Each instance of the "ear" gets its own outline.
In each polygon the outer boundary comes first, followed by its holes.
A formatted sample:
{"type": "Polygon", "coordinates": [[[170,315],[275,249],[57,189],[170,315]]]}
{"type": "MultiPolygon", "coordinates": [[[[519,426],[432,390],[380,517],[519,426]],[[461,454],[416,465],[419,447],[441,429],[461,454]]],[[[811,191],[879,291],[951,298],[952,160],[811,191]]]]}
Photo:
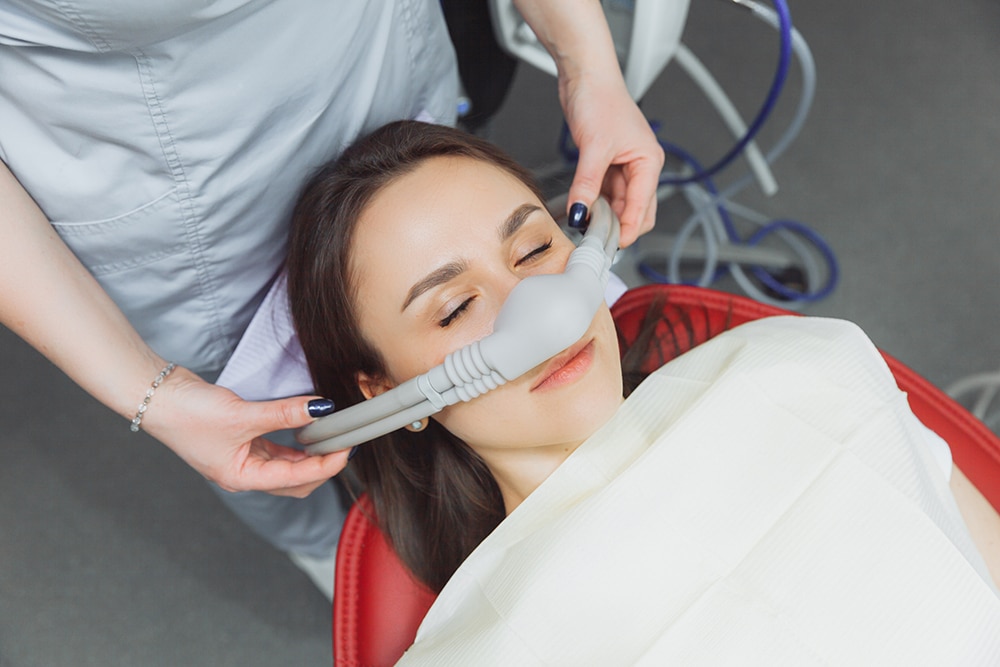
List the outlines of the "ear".
{"type": "Polygon", "coordinates": [[[370,399],[394,388],[395,384],[388,379],[383,377],[374,377],[359,371],[356,375],[356,382],[359,388],[366,399],[370,399]]]}

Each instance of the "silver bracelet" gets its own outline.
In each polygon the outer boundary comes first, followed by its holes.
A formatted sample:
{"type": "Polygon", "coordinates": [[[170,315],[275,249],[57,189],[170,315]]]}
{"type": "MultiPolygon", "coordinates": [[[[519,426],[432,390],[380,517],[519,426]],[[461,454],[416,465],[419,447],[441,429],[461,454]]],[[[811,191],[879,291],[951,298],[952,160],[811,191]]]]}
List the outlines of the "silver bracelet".
{"type": "Polygon", "coordinates": [[[141,428],[141,422],[155,391],[171,372],[175,369],[176,365],[174,362],[169,362],[167,366],[162,369],[158,375],[153,381],[138,409],[137,413],[131,422],[130,430],[137,433],[141,428]]]}

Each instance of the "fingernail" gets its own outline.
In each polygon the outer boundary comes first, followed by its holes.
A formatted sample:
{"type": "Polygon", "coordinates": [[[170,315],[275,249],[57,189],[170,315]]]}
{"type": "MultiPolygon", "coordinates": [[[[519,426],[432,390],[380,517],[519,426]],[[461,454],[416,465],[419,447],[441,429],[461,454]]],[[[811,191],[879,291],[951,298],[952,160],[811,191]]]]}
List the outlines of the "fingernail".
{"type": "Polygon", "coordinates": [[[357,452],[359,447],[358,446],[354,446],[349,453],[348,457],[348,461],[349,461],[354,457],[357,452]]]}
{"type": "Polygon", "coordinates": [[[569,226],[575,229],[579,229],[585,226],[588,210],[586,205],[581,202],[575,202],[570,208],[568,220],[569,226]]]}
{"type": "Polygon", "coordinates": [[[311,417],[316,418],[331,414],[334,410],[334,404],[332,400],[321,398],[308,401],[307,408],[308,412],[311,417]]]}

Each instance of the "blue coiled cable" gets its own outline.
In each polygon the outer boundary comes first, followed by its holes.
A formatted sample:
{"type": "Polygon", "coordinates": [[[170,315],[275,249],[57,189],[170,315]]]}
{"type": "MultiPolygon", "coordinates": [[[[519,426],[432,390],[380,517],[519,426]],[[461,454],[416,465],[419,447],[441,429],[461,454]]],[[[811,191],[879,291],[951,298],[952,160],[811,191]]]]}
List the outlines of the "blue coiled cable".
{"type": "Polygon", "coordinates": [[[784,87],[790,66],[792,55],[792,23],[790,14],[785,0],[772,0],[779,22],[780,43],[778,63],[767,97],[744,136],[719,160],[707,169],[698,170],[687,176],[671,176],[661,179],[661,185],[681,185],[703,181],[715,175],[741,155],[748,145],[757,135],[773,111],[784,87]]]}

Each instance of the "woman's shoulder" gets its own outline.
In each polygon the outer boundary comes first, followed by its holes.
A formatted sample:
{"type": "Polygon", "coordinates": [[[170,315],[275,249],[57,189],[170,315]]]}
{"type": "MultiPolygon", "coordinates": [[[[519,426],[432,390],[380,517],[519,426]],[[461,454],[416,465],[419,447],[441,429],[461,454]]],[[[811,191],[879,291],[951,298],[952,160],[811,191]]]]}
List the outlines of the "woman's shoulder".
{"type": "Polygon", "coordinates": [[[874,349],[874,345],[865,332],[856,324],[847,320],[834,318],[792,315],[781,315],[757,319],[741,324],[721,333],[717,337],[743,337],[754,340],[755,344],[763,346],[770,346],[786,344],[790,342],[806,346],[814,345],[829,346],[861,347],[874,349]]]}
{"type": "Polygon", "coordinates": [[[887,399],[898,391],[889,369],[876,346],[858,325],[841,319],[789,315],[763,318],[739,325],[719,334],[663,366],[656,374],[710,382],[732,375],[783,378],[789,387],[797,381],[808,383],[810,378],[824,378],[836,385],[887,399]]]}
{"type": "Polygon", "coordinates": [[[765,359],[770,355],[784,359],[800,358],[811,361],[843,356],[845,361],[852,358],[880,357],[877,348],[864,331],[855,323],[842,319],[788,315],[763,318],[743,323],[721,333],[702,345],[739,346],[747,356],[760,356],[765,359]]]}

